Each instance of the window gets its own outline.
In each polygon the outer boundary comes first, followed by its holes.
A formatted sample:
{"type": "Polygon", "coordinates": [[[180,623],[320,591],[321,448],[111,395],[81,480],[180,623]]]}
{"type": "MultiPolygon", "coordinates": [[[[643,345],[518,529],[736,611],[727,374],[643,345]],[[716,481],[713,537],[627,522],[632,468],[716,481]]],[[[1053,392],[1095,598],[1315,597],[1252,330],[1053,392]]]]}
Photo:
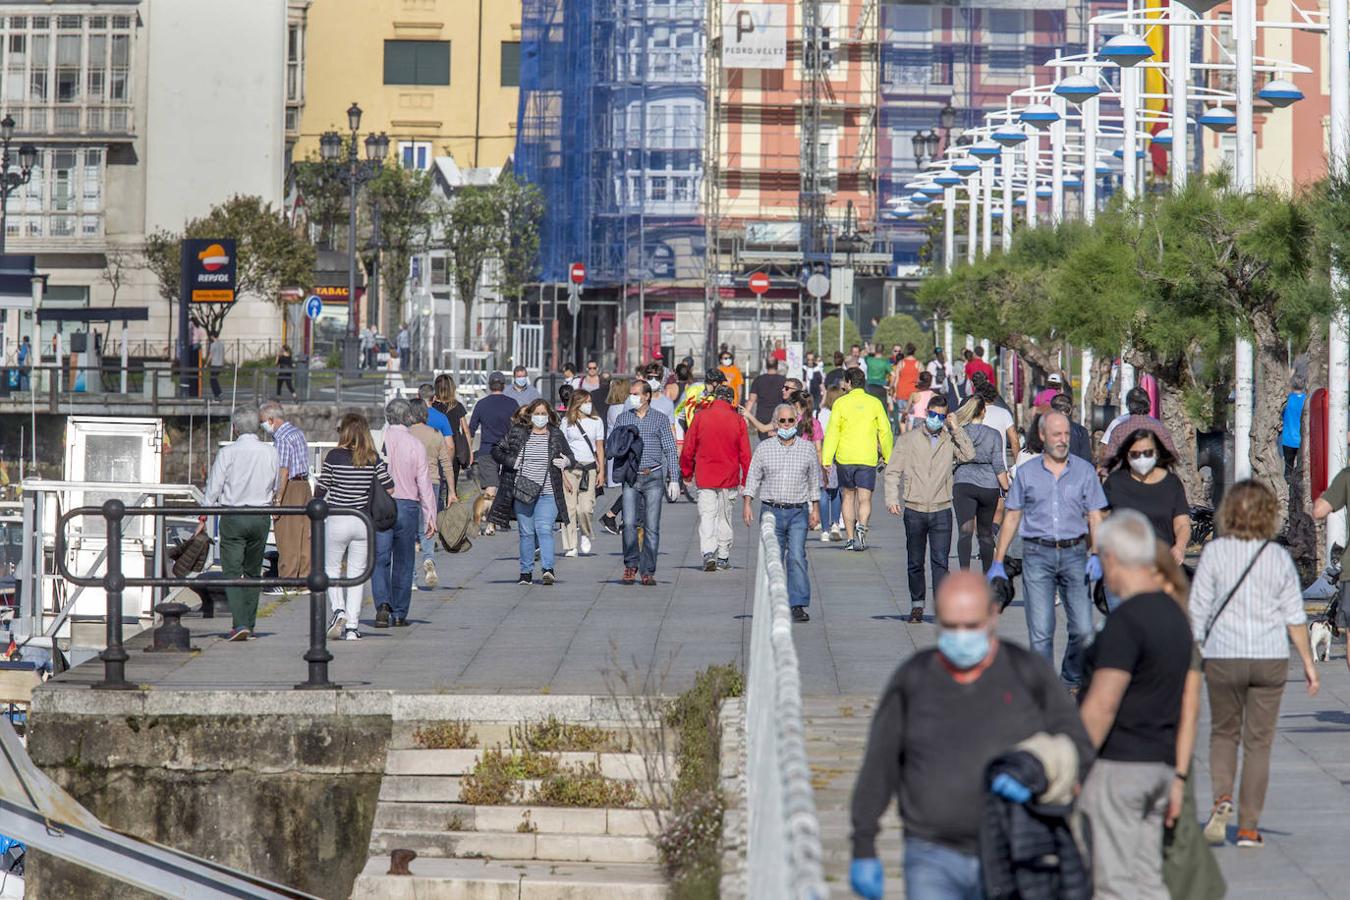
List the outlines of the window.
{"type": "Polygon", "coordinates": [[[427,142],[402,142],[398,144],[399,159],[404,169],[423,171],[429,168],[431,163],[431,144],[427,142]]]}
{"type": "Polygon", "coordinates": [[[520,42],[509,42],[503,41],[501,45],[500,84],[504,87],[518,87],[520,83],[521,48],[520,42]]]}
{"type": "Polygon", "coordinates": [[[7,235],[30,238],[96,237],[102,233],[105,195],[103,179],[106,152],[100,147],[70,147],[39,150],[30,181],[9,197],[7,235]]]}
{"type": "Polygon", "coordinates": [[[1027,14],[1024,10],[991,9],[986,11],[989,53],[988,68],[1008,72],[1020,72],[1024,66],[1024,49],[1028,28],[1027,14]]]}
{"type": "Polygon", "coordinates": [[[286,99],[290,102],[297,102],[301,100],[302,88],[302,59],[303,31],[299,25],[291,25],[288,30],[286,99]]]}
{"type": "Polygon", "coordinates": [[[423,41],[385,40],[384,45],[384,83],[392,85],[418,85],[433,86],[450,84],[450,41],[423,41]]]}

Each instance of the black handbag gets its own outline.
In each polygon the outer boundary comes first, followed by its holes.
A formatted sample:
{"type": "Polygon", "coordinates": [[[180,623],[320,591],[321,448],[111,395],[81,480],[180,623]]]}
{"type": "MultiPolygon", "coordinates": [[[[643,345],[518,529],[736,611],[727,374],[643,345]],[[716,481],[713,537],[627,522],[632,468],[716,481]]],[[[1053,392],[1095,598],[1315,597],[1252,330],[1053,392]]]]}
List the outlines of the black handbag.
{"type": "Polygon", "coordinates": [[[396,502],[381,483],[372,466],[372,477],[367,510],[377,532],[390,531],[396,523],[398,511],[396,502]]]}

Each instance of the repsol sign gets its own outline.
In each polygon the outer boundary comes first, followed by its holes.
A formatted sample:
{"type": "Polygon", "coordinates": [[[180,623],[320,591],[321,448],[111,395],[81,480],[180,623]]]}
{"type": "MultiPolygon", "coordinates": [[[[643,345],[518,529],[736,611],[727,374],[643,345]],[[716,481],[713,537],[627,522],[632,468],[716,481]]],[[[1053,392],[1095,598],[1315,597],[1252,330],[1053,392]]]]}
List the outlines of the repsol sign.
{"type": "Polygon", "coordinates": [[[181,242],[181,272],[183,297],[190,303],[232,303],[236,298],[236,242],[232,239],[186,239],[181,242]]]}

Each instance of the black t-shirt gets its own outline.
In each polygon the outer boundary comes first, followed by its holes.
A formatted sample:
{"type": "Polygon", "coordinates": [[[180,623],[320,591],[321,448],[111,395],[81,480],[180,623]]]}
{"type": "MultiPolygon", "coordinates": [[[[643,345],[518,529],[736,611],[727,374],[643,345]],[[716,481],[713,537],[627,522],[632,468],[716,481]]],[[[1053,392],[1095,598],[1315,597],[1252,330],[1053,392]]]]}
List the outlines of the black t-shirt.
{"type": "Polygon", "coordinates": [[[750,387],[750,392],[756,395],[756,405],[753,415],[761,422],[768,423],[768,418],[776,406],[783,401],[782,393],[786,378],[776,372],[762,374],[755,378],[750,387]]]}
{"type": "Polygon", "coordinates": [[[833,368],[825,376],[824,381],[825,387],[828,388],[842,384],[845,380],[847,375],[847,370],[844,368],[833,368]]]}
{"type": "Polygon", "coordinates": [[[1104,483],[1103,488],[1111,509],[1132,509],[1144,514],[1153,526],[1156,536],[1170,547],[1175,541],[1173,517],[1189,515],[1189,507],[1182,482],[1173,472],[1167,472],[1162,481],[1155,484],[1146,484],[1135,479],[1127,468],[1122,467],[1109,474],[1104,483]]]}
{"type": "Polygon", "coordinates": [[[1193,646],[1189,621],[1178,604],[1164,593],[1156,592],[1130,597],[1114,610],[1085,656],[1089,672],[1108,667],[1130,673],[1130,683],[1122,697],[1113,726],[1098,754],[1101,759],[1129,762],[1160,762],[1174,766],[1176,737],[1186,676],[1191,666],[1193,646]]]}

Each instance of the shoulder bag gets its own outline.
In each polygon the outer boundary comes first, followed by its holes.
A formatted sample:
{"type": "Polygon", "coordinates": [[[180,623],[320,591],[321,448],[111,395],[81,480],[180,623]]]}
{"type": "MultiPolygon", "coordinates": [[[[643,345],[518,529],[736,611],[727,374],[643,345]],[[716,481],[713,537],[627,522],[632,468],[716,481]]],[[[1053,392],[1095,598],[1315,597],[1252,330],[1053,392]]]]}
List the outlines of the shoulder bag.
{"type": "Polygon", "coordinates": [[[397,519],[397,503],[381,483],[377,473],[377,466],[372,465],[371,482],[368,500],[367,511],[371,518],[377,532],[388,531],[394,527],[397,519]]]}
{"type": "Polygon", "coordinates": [[[1217,620],[1245,581],[1257,561],[1272,541],[1266,540],[1260,546],[1225,597],[1210,617],[1199,645],[1204,647],[1217,620]]]}

